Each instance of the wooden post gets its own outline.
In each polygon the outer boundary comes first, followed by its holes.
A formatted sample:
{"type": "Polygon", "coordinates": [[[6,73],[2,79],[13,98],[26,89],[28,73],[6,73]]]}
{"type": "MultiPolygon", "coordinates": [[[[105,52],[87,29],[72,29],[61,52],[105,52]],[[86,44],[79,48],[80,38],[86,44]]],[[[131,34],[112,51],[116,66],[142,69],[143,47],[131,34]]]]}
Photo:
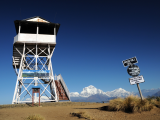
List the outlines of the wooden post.
{"type": "Polygon", "coordinates": [[[40,88],[39,90],[39,107],[40,105],[40,88]]]}
{"type": "Polygon", "coordinates": [[[143,98],[139,85],[139,83],[137,83],[137,85],[139,92],[141,99],[142,102],[143,98]]]}
{"type": "Polygon", "coordinates": [[[35,88],[32,88],[32,106],[34,106],[34,93],[39,93],[39,107],[40,105],[40,88],[38,88],[37,87],[38,91],[34,91],[34,89],[37,89],[35,88]]]}
{"type": "Polygon", "coordinates": [[[34,89],[32,89],[32,106],[34,106],[34,89]]]}

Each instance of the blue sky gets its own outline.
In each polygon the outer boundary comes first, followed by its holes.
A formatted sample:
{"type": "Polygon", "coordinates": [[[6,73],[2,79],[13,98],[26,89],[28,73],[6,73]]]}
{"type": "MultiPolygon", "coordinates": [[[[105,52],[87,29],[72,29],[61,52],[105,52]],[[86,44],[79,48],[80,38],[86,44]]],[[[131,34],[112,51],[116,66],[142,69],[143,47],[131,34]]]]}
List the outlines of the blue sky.
{"type": "Polygon", "coordinates": [[[52,22],[61,24],[57,37],[57,44],[52,57],[52,62],[54,74],[61,74],[68,87],[70,92],[81,92],[83,88],[92,85],[99,89],[103,90],[105,92],[120,88],[133,92],[137,92],[138,90],[136,85],[130,85],[129,80],[130,77],[127,72],[127,67],[123,67],[122,61],[132,57],[136,56],[138,61],[137,65],[140,67],[140,75],[143,75],[145,82],[140,84],[140,88],[143,89],[160,88],[160,75],[159,77],[160,69],[159,70],[160,62],[160,13],[159,0],[146,1],[146,0],[123,1],[91,0],[51,0],[42,1],[42,0],[12,1],[7,0],[0,3],[0,17],[1,15],[0,24],[1,28],[0,30],[1,38],[0,47],[1,55],[0,64],[1,68],[0,71],[1,75],[0,80],[0,104],[9,104],[12,100],[16,82],[16,75],[12,66],[13,39],[16,35],[14,20],[19,20],[29,18],[35,16],[39,16],[52,22]]]}

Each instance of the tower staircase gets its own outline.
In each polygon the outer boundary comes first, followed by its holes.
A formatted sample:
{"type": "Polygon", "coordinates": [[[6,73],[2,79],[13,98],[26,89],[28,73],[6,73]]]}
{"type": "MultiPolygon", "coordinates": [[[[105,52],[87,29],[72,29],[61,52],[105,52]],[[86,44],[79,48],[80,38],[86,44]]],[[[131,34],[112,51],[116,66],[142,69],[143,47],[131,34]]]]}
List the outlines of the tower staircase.
{"type": "Polygon", "coordinates": [[[70,101],[69,91],[60,73],[57,77],[57,80],[55,80],[55,84],[57,89],[56,93],[57,91],[57,95],[59,99],[60,100],[69,100],[70,101]]]}
{"type": "Polygon", "coordinates": [[[19,68],[20,67],[21,59],[23,51],[23,47],[19,46],[21,47],[15,46],[13,48],[13,54],[12,58],[13,60],[13,64],[12,64],[14,69],[17,68],[19,68]]]}

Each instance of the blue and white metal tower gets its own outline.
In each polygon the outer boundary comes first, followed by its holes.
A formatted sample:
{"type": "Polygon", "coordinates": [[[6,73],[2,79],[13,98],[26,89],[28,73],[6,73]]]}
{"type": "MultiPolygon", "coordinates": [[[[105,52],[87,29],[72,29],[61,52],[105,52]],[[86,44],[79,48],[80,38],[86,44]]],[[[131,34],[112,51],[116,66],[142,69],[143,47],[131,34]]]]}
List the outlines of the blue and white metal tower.
{"type": "MultiPolygon", "coordinates": [[[[58,32],[60,25],[61,24],[56,23],[52,23],[38,16],[30,18],[23,20],[14,20],[17,35],[14,37],[13,48],[13,67],[16,73],[17,77],[17,79],[14,93],[12,103],[13,104],[32,102],[32,94],[31,96],[32,91],[31,91],[33,86],[40,86],[41,93],[40,94],[41,102],[52,101],[58,102],[60,100],[68,100],[70,101],[69,91],[61,75],[56,76],[56,74],[54,77],[51,59],[52,56],[55,48],[56,42],[56,36],[58,32]],[[26,76],[24,75],[24,71],[28,73],[32,76],[26,76]],[[48,75],[44,76],[42,74],[46,72],[47,71],[48,71],[48,75]],[[41,96],[44,95],[46,96],[41,96]]],[[[38,102],[38,100],[36,94],[35,95],[34,103],[38,102]]]]}

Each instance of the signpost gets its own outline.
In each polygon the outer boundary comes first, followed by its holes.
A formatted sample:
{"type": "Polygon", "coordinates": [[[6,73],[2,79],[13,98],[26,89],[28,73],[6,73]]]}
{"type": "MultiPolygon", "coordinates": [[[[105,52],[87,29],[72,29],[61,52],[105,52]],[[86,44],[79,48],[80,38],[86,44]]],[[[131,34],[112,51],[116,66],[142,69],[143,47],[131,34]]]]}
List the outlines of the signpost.
{"type": "Polygon", "coordinates": [[[137,84],[137,85],[141,99],[142,101],[143,99],[143,97],[140,89],[139,84],[140,83],[144,82],[143,76],[137,76],[140,74],[140,70],[138,66],[133,64],[134,63],[138,63],[137,59],[138,58],[134,57],[123,61],[122,62],[124,66],[125,67],[129,66],[127,70],[128,74],[134,78],[129,78],[130,83],[131,85],[136,84],[137,84]]]}

